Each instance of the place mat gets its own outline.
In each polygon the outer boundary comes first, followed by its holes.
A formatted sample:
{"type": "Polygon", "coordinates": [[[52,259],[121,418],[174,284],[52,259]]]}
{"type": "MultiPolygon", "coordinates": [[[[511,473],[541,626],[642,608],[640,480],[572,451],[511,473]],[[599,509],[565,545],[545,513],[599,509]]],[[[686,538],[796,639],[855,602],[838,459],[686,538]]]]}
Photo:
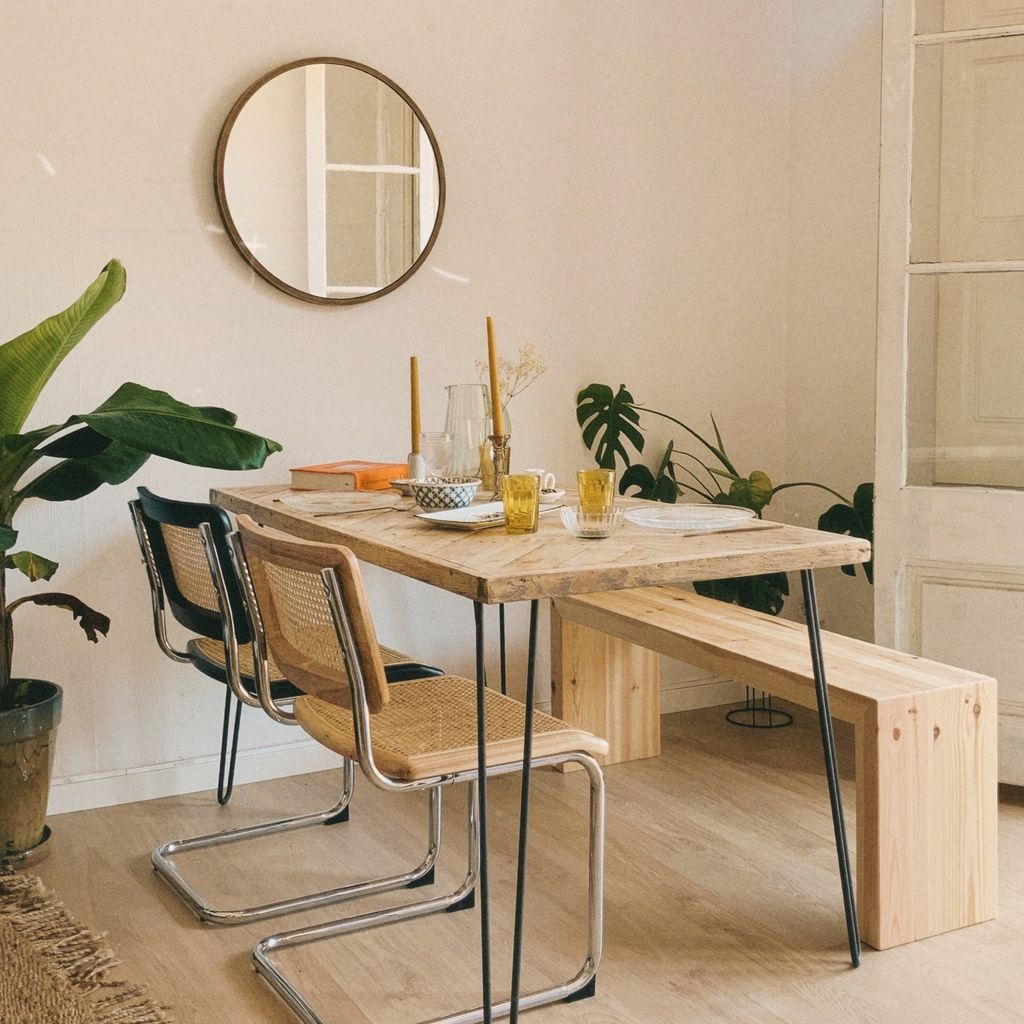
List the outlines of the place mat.
{"type": "Polygon", "coordinates": [[[273,499],[289,508],[316,517],[382,510],[392,508],[402,500],[402,495],[394,491],[385,490],[379,491],[324,492],[308,491],[283,494],[273,499]]]}
{"type": "Polygon", "coordinates": [[[172,1024],[166,1008],[145,997],[145,987],[107,978],[118,962],[101,937],[76,922],[36,876],[0,870],[0,1022],[8,1024],[172,1024]]]}

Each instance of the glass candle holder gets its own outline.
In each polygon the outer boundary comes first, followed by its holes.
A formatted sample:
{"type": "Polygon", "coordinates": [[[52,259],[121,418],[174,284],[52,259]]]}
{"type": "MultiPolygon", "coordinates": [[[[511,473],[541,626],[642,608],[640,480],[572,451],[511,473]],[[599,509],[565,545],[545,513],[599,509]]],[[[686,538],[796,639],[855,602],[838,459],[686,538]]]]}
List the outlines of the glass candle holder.
{"type": "Polygon", "coordinates": [[[595,468],[577,471],[577,475],[580,509],[585,512],[602,512],[611,510],[614,506],[616,474],[615,470],[595,468]]]}
{"type": "Polygon", "coordinates": [[[492,451],[493,475],[494,491],[491,500],[503,500],[502,481],[509,471],[510,461],[510,434],[491,435],[489,439],[492,451]]]}
{"type": "Polygon", "coordinates": [[[452,457],[452,436],[446,432],[422,432],[420,436],[420,450],[424,463],[424,472],[427,477],[438,476],[442,477],[448,475],[452,457]]]}
{"type": "Polygon", "coordinates": [[[539,478],[533,474],[513,474],[504,476],[502,483],[502,498],[504,509],[507,534],[527,534],[537,532],[539,524],[540,488],[539,478]]]}

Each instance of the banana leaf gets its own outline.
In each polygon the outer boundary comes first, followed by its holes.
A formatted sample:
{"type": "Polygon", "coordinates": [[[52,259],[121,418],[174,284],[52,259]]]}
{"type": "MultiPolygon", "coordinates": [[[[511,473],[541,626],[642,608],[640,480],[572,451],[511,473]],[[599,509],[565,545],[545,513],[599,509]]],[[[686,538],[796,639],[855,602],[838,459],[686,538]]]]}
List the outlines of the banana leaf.
{"type": "Polygon", "coordinates": [[[150,389],[136,383],[126,383],[93,412],[80,415],[80,419],[99,433],[129,447],[191,465],[228,470],[260,468],[270,454],[282,450],[278,443],[234,426],[235,416],[226,410],[209,407],[194,407],[178,401],[165,392],[150,389]]]}
{"type": "Polygon", "coordinates": [[[74,303],[62,312],[50,317],[23,334],[0,346],[0,379],[5,383],[0,396],[0,436],[19,433],[43,388],[57,367],[88,331],[124,294],[126,279],[124,268],[118,260],[111,260],[96,279],[74,303]]]}

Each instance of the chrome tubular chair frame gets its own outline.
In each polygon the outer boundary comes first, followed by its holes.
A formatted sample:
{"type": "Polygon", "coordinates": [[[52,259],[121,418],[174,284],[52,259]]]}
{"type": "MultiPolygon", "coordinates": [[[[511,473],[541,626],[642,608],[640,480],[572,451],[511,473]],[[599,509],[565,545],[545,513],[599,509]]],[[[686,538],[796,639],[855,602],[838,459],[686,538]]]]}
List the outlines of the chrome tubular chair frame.
{"type": "MultiPolygon", "coordinates": [[[[156,848],[150,857],[155,870],[200,920],[217,925],[236,925],[302,911],[394,889],[431,884],[441,839],[441,792],[437,788],[428,794],[428,837],[426,853],[420,863],[410,870],[336,888],[242,908],[215,908],[190,885],[174,864],[172,858],[190,852],[319,825],[329,825],[348,821],[348,807],[354,788],[355,776],[353,762],[344,758],[342,794],[336,804],[323,810],[166,843],[156,848]]],[[[252,636],[255,668],[259,700],[243,685],[238,661],[238,630],[223,568],[209,523],[202,523],[198,528],[216,594],[223,625],[228,692],[242,704],[261,708],[277,722],[295,726],[294,716],[282,706],[292,701],[275,701],[271,695],[271,682],[261,632],[252,636]]],[[[188,662],[192,659],[172,648],[167,638],[162,586],[138,507],[132,504],[132,514],[150,581],[155,630],[161,649],[176,660],[188,662]]]]}
{"type": "MultiPolygon", "coordinates": [[[[380,770],[374,760],[365,680],[336,570],[326,567],[321,574],[344,659],[352,694],[353,726],[357,756],[361,769],[373,785],[388,792],[410,792],[463,782],[469,783],[468,800],[469,866],[464,882],[449,894],[314,926],[274,934],[257,943],[251,954],[255,969],[305,1024],[323,1024],[322,1020],[271,958],[276,951],[439,913],[468,908],[476,881],[480,855],[478,824],[480,770],[461,771],[435,777],[409,781],[395,780],[380,770]]],[[[585,752],[572,752],[533,757],[527,765],[520,760],[485,768],[487,778],[565,763],[578,763],[586,771],[589,782],[589,823],[587,949],[583,964],[573,977],[555,986],[522,995],[518,1000],[519,1009],[528,1009],[584,995],[596,976],[603,946],[604,782],[598,761],[585,752]]],[[[486,1014],[482,1006],[433,1019],[429,1024],[475,1024],[491,1016],[508,1016],[512,1005],[507,1001],[493,1005],[486,1014]]],[[[243,584],[248,609],[259,610],[239,534],[231,533],[228,541],[243,584]]]]}

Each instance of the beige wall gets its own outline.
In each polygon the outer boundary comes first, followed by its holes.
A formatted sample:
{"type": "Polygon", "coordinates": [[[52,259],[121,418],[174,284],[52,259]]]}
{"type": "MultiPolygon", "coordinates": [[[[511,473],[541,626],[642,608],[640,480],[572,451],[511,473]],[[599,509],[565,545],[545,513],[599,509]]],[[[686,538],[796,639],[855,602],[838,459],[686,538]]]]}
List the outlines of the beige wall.
{"type": "MultiPolygon", "coordinates": [[[[227,405],[287,448],[262,471],[237,482],[282,479],[288,466],[337,457],[403,458],[407,449],[404,371],[411,351],[420,355],[425,427],[443,424],[445,383],[474,379],[486,312],[495,314],[502,349],[533,341],[549,360],[550,372],[513,404],[515,462],[549,467],[564,478],[585,459],[573,418],[573,393],[591,380],[630,384],[638,398],[697,420],[712,408],[746,462],[854,482],[870,471],[870,419],[852,405],[843,416],[849,475],[813,461],[806,446],[829,431],[837,393],[830,366],[855,362],[861,389],[868,338],[848,325],[851,309],[862,320],[874,294],[862,259],[869,229],[860,187],[872,146],[866,93],[846,97],[847,80],[870,72],[865,46],[840,51],[830,44],[836,5],[822,1],[804,22],[805,4],[735,0],[484,4],[460,0],[226,5],[201,2],[18,3],[0,8],[6,144],[0,150],[0,226],[7,263],[0,284],[3,329],[11,336],[74,297],[112,254],[129,268],[127,297],[60,369],[39,407],[40,424],[101,402],[124,378],[165,388],[186,401],[227,405]],[[419,103],[438,136],[448,175],[448,208],[439,240],[424,269],[393,295],[358,307],[326,310],[280,295],[247,269],[221,230],[211,187],[212,152],[224,113],[248,83],[276,64],[314,53],[336,54],[377,66],[419,103]],[[838,221],[858,245],[857,280],[843,278],[845,308],[838,313],[814,288],[833,288],[835,275],[814,265],[829,241],[815,219],[838,221]],[[820,128],[811,98],[817,80],[832,96],[821,147],[810,140],[820,128]],[[796,74],[817,40],[827,43],[812,81],[796,74]],[[803,406],[798,391],[818,379],[831,388],[803,406]],[[808,253],[795,260],[790,236],[809,238],[808,253]],[[830,356],[819,339],[842,334],[830,356]],[[803,199],[816,205],[815,217],[799,213],[803,199]],[[839,179],[818,179],[802,160],[839,179]]],[[[53,809],[211,785],[220,695],[217,687],[159,657],[149,631],[147,600],[125,509],[133,484],[103,490],[77,504],[25,507],[20,522],[26,544],[63,561],[59,583],[113,616],[111,636],[94,648],[57,611],[25,614],[20,624],[17,669],[61,681],[67,693],[53,809]]],[[[457,671],[470,670],[471,612],[466,602],[370,571],[384,639],[457,671]]],[[[252,715],[246,719],[242,779],[320,763],[298,737],[252,715]]],[[[161,492],[199,499],[225,475],[152,461],[136,479],[161,492]]]]}
{"type": "MultiPolygon", "coordinates": [[[[881,0],[793,0],[789,175],[787,334],[785,422],[786,480],[817,480],[851,497],[857,483],[872,480],[874,464],[874,415],[881,20],[881,0]]],[[[872,633],[872,590],[859,570],[855,580],[835,570],[816,573],[823,626],[870,640],[872,633]]],[[[811,526],[833,499],[823,492],[800,488],[780,495],[779,510],[791,521],[811,526]]]]}

